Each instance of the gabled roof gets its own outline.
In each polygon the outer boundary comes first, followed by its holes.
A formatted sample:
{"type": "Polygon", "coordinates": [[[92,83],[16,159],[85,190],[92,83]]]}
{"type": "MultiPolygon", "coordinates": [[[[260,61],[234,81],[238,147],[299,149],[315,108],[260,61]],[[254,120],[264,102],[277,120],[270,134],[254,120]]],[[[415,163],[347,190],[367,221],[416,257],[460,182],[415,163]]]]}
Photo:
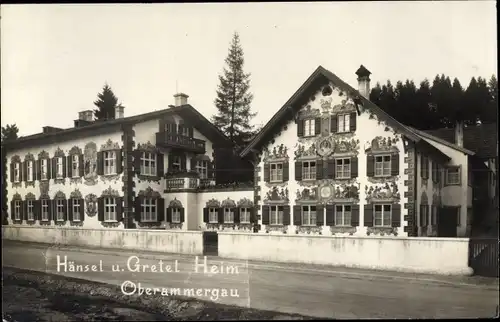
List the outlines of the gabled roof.
{"type": "Polygon", "coordinates": [[[453,143],[447,141],[435,136],[425,132],[416,129],[412,127],[407,127],[410,129],[420,136],[427,139],[432,140],[439,143],[466,154],[471,155],[475,155],[475,153],[474,152],[459,146],[453,143]]]}
{"type": "Polygon", "coordinates": [[[331,82],[337,87],[346,92],[355,99],[356,103],[361,105],[372,112],[392,127],[414,142],[423,144],[426,148],[435,152],[445,159],[449,160],[450,158],[427,142],[404,125],[397,121],[375,104],[361,95],[352,87],[343,81],[333,73],[320,66],[319,66],[304,83],[278,111],[241,153],[242,158],[246,156],[252,151],[258,150],[269,138],[274,128],[292,119],[301,107],[305,104],[312,94],[316,92],[321,85],[331,82]]]}
{"type": "MultiPolygon", "coordinates": [[[[175,114],[180,116],[209,140],[216,145],[223,146],[231,146],[230,140],[215,126],[192,106],[188,104],[180,106],[171,106],[166,109],[123,118],[103,121],[96,121],[86,126],[69,128],[54,132],[48,133],[40,133],[21,137],[16,140],[1,144],[5,148],[18,148],[49,143],[56,143],[61,142],[75,138],[81,138],[99,133],[110,133],[118,131],[125,125],[131,125],[175,114]]],[[[153,131],[157,132],[159,130],[155,129],[153,131]]]]}
{"type": "MultiPolygon", "coordinates": [[[[463,147],[475,153],[477,157],[484,158],[491,158],[498,157],[498,152],[497,148],[498,140],[498,126],[495,122],[490,124],[480,124],[482,125],[464,127],[463,136],[463,147]]],[[[456,144],[455,139],[455,129],[451,128],[443,128],[439,129],[422,131],[432,135],[448,142],[456,144]]]]}

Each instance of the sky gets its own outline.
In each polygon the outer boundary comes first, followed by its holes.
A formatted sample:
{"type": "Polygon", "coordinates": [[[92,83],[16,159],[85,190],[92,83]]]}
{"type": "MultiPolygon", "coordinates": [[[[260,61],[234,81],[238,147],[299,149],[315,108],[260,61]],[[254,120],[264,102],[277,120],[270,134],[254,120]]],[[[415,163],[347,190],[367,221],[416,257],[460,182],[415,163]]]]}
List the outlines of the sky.
{"type": "Polygon", "coordinates": [[[488,78],[497,73],[496,1],[410,1],[392,2],[240,3],[113,4],[32,4],[1,5],[1,125],[17,123],[20,136],[42,132],[42,126],[71,128],[80,111],[94,109],[93,103],[104,84],[108,83],[125,108],[125,117],[166,108],[175,102],[173,96],[177,92],[189,94],[189,103],[208,118],[216,112],[214,104],[215,93],[233,33],[239,32],[245,58],[244,71],[251,74],[252,110],[258,113],[253,124],[265,124],[293,94],[320,64],[357,89],[355,70],[362,64],[372,72],[371,83],[412,79],[419,82],[425,78],[433,79],[437,73],[457,77],[465,87],[473,75],[488,78]]]}

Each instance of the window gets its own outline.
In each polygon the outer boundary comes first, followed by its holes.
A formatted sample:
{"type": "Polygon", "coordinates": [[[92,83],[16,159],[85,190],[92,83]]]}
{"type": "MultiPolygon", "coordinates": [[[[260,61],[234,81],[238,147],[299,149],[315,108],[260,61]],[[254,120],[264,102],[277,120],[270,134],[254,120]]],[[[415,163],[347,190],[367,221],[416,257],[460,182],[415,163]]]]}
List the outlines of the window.
{"type": "Polygon", "coordinates": [[[283,225],[283,206],[271,206],[270,209],[270,225],[283,225]]]}
{"type": "Polygon", "coordinates": [[[305,180],[312,180],[316,179],[316,162],[314,161],[304,161],[302,167],[302,179],[305,180]]]}
{"type": "Polygon", "coordinates": [[[351,205],[336,205],[335,208],[335,225],[338,226],[351,226],[351,205]]]}
{"type": "Polygon", "coordinates": [[[34,165],[33,167],[34,162],[32,161],[28,161],[27,168],[27,181],[30,182],[34,181],[34,165]]]}
{"type": "Polygon", "coordinates": [[[44,221],[49,221],[49,200],[47,199],[42,199],[41,202],[41,220],[44,221]]]}
{"type": "Polygon", "coordinates": [[[181,136],[184,136],[189,137],[189,128],[183,125],[180,125],[179,123],[179,131],[178,131],[181,136]]]}
{"type": "Polygon", "coordinates": [[[309,119],[304,121],[304,136],[315,136],[315,119],[309,119]]]}
{"type": "Polygon", "coordinates": [[[350,114],[341,114],[343,115],[338,115],[338,128],[337,132],[339,133],[343,133],[351,131],[350,130],[350,114]]]}
{"type": "Polygon", "coordinates": [[[428,179],[429,175],[429,160],[427,156],[422,155],[421,158],[421,166],[422,178],[427,179],[428,179]]]}
{"type": "Polygon", "coordinates": [[[56,160],[56,176],[59,180],[59,178],[63,178],[63,159],[62,157],[58,157],[56,160]]]}
{"type": "Polygon", "coordinates": [[[250,217],[251,211],[250,213],[250,208],[240,208],[240,223],[250,223],[250,217]]]}
{"type": "Polygon", "coordinates": [[[389,155],[386,155],[382,156],[376,156],[375,159],[375,176],[390,176],[391,172],[391,156],[389,155]]]}
{"type": "Polygon", "coordinates": [[[71,163],[72,169],[72,178],[79,177],[79,155],[72,155],[71,159],[72,165],[71,163]]]}
{"type": "Polygon", "coordinates": [[[224,223],[233,223],[234,221],[234,213],[232,209],[230,208],[224,208],[224,223]]]}
{"type": "Polygon", "coordinates": [[[431,225],[437,225],[437,206],[432,206],[431,211],[431,225]]]}
{"type": "Polygon", "coordinates": [[[34,201],[32,200],[27,200],[27,220],[32,221],[36,220],[35,219],[34,212],[34,201]]]}
{"type": "Polygon", "coordinates": [[[311,206],[307,205],[309,206],[303,206],[302,209],[302,225],[307,226],[316,225],[316,206],[311,206]]]}
{"type": "Polygon", "coordinates": [[[20,200],[16,200],[14,203],[14,216],[15,220],[22,220],[21,215],[21,202],[20,200]]]}
{"type": "Polygon", "coordinates": [[[157,204],[156,199],[150,198],[144,198],[142,202],[141,221],[144,222],[153,222],[157,221],[157,204]]]}
{"type": "Polygon", "coordinates": [[[64,202],[67,200],[63,199],[56,199],[56,220],[59,221],[63,221],[65,220],[64,215],[65,217],[64,208],[64,202]]]}
{"type": "Polygon", "coordinates": [[[283,180],[283,164],[281,163],[272,163],[270,166],[270,181],[273,182],[278,182],[283,180]]]}
{"type": "Polygon", "coordinates": [[[172,219],[172,223],[180,223],[181,221],[181,213],[180,208],[171,208],[172,219]]]}
{"type": "Polygon", "coordinates": [[[208,177],[208,162],[205,160],[198,160],[196,164],[196,170],[199,174],[201,179],[207,179],[208,177]]]}
{"type": "Polygon", "coordinates": [[[42,159],[41,162],[41,180],[48,180],[48,166],[47,159],[42,159]]]}
{"type": "Polygon", "coordinates": [[[439,182],[439,178],[438,165],[436,162],[432,162],[432,176],[433,182],[439,182]]]}
{"type": "Polygon", "coordinates": [[[346,159],[337,159],[336,162],[336,172],[335,174],[337,179],[347,179],[351,177],[351,168],[350,159],[348,158],[346,159]]]}
{"type": "Polygon", "coordinates": [[[81,221],[81,216],[82,214],[80,212],[81,207],[80,203],[80,199],[71,199],[72,201],[72,216],[73,216],[72,220],[75,221],[81,221]]]}
{"type": "Polygon", "coordinates": [[[140,171],[141,175],[153,176],[157,175],[156,162],[156,154],[148,152],[142,152],[141,157],[141,167],[140,171]]]}
{"type": "Polygon", "coordinates": [[[106,151],[103,153],[104,159],[104,175],[109,175],[116,174],[116,152],[114,151],[106,151]]]}
{"type": "Polygon", "coordinates": [[[375,211],[374,226],[380,227],[385,226],[391,226],[391,205],[383,204],[385,205],[375,205],[375,211]]]}
{"type": "Polygon", "coordinates": [[[424,227],[428,225],[427,221],[428,217],[428,209],[427,205],[421,205],[420,208],[420,216],[421,226],[424,227]]]}
{"type": "Polygon", "coordinates": [[[116,202],[115,198],[111,197],[108,197],[104,198],[104,220],[105,222],[116,221],[116,202]]]}
{"type": "Polygon", "coordinates": [[[218,223],[218,215],[217,208],[209,208],[209,223],[218,223]]]}
{"type": "Polygon", "coordinates": [[[14,165],[14,182],[20,182],[20,163],[18,162],[17,161],[14,165]]]}
{"type": "Polygon", "coordinates": [[[446,171],[446,183],[449,185],[459,185],[460,183],[460,168],[456,167],[451,167],[453,168],[448,168],[446,171]]]}
{"type": "Polygon", "coordinates": [[[174,170],[181,170],[181,160],[180,156],[172,156],[172,163],[169,167],[174,170]]]}

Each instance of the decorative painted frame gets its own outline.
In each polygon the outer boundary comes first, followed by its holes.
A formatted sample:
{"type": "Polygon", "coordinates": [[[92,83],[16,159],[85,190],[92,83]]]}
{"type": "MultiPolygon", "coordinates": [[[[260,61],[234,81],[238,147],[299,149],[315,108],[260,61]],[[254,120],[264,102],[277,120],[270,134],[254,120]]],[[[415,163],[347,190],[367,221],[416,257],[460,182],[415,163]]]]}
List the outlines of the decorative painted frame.
{"type": "Polygon", "coordinates": [[[184,208],[182,202],[176,198],[175,198],[169,202],[168,208],[184,208]]]}
{"type": "Polygon", "coordinates": [[[98,206],[97,204],[98,198],[95,194],[91,193],[85,196],[85,214],[90,217],[94,217],[97,214],[98,210],[98,206]]]}
{"type": "Polygon", "coordinates": [[[221,202],[214,198],[211,199],[206,202],[206,208],[220,208],[221,206],[221,202]]]}
{"type": "MultiPolygon", "coordinates": [[[[54,158],[57,158],[62,157],[63,159],[62,158],[63,166],[62,164],[63,170],[63,177],[61,178],[53,178],[55,184],[60,184],[64,185],[66,180],[64,173],[64,168],[66,165],[64,164],[66,160],[65,159],[66,156],[63,150],[59,147],[58,147],[54,153],[54,158]]],[[[55,169],[51,169],[52,173],[53,173],[57,170],[55,169]]],[[[55,164],[52,164],[52,168],[54,165],[55,164]]]]}
{"type": "Polygon", "coordinates": [[[150,187],[149,186],[145,189],[140,191],[139,190],[138,197],[149,198],[161,198],[161,194],[150,187]]]}
{"type": "MultiPolygon", "coordinates": [[[[120,144],[117,142],[115,142],[110,139],[109,139],[105,142],[107,143],[102,144],[99,152],[114,151],[121,151],[116,153],[122,153],[121,150],[120,144]]],[[[100,176],[101,180],[105,183],[113,182],[117,182],[121,176],[121,172],[116,174],[106,175],[102,175],[100,176]]],[[[115,157],[115,162],[119,162],[117,161],[123,162],[123,157],[117,158],[119,157],[115,157]]]]}
{"type": "Polygon", "coordinates": [[[228,198],[222,201],[220,207],[223,208],[236,208],[236,202],[228,197],[228,198]]]}
{"type": "MultiPolygon", "coordinates": [[[[400,141],[399,137],[395,135],[394,137],[386,137],[378,136],[374,138],[371,142],[366,142],[365,147],[365,152],[367,157],[370,156],[375,157],[383,155],[391,155],[391,174],[387,176],[367,176],[368,181],[372,183],[385,183],[391,181],[397,180],[399,175],[392,175],[392,166],[394,161],[393,156],[397,154],[399,158],[400,151],[396,144],[400,141]]],[[[400,160],[398,158],[398,164],[400,164],[400,160]]]]}
{"type": "MultiPolygon", "coordinates": [[[[26,219],[27,224],[32,225],[38,220],[36,211],[36,207],[34,203],[34,207],[33,212],[34,210],[34,219],[32,220],[28,220],[27,212],[28,206],[26,203],[26,219]]],[[[28,202],[26,201],[30,200],[34,202],[36,201],[36,197],[32,192],[28,192],[25,196],[25,202],[28,202]]]]}
{"type": "Polygon", "coordinates": [[[103,191],[102,190],[101,197],[121,197],[118,191],[118,190],[113,189],[110,185],[108,188],[103,191]]]}
{"type": "MultiPolygon", "coordinates": [[[[73,146],[69,151],[68,153],[68,157],[70,157],[70,161],[69,162],[72,167],[72,158],[75,154],[79,156],[79,158],[84,158],[83,154],[82,149],[77,146],[73,146]]],[[[70,184],[80,184],[82,183],[82,179],[79,172],[78,176],[79,177],[77,177],[72,174],[72,176],[68,178],[70,179],[70,184]]],[[[79,168],[80,166],[80,165],[84,165],[83,159],[81,163],[79,159],[79,168]]],[[[82,171],[78,168],[78,172],[82,171]]]]}
{"type": "MultiPolygon", "coordinates": [[[[135,156],[133,157],[139,157],[139,153],[146,152],[147,152],[158,155],[160,151],[158,148],[149,141],[145,142],[147,143],[139,143],[137,147],[134,151],[135,156]]],[[[137,172],[135,173],[139,181],[139,182],[144,181],[151,183],[152,182],[160,183],[161,178],[163,177],[158,176],[158,168],[159,164],[158,159],[156,160],[157,174],[155,175],[144,175],[137,172]]]]}
{"type": "Polygon", "coordinates": [[[23,169],[23,172],[27,172],[25,174],[25,188],[29,187],[27,186],[35,187],[36,176],[37,172],[37,163],[33,154],[30,153],[26,154],[24,161],[25,163],[25,169],[23,169]],[[28,181],[28,175],[27,171],[28,167],[28,162],[32,162],[32,181],[28,181]]]}
{"type": "MultiPolygon", "coordinates": [[[[13,222],[13,223],[18,224],[22,223],[23,219],[23,212],[21,211],[21,219],[18,220],[14,219],[14,214],[15,208],[11,209],[11,218],[13,222]]],[[[23,201],[21,196],[20,194],[16,192],[13,196],[11,202],[20,201],[21,203],[21,210],[22,208],[23,206],[22,201],[23,201]]]]}
{"type": "Polygon", "coordinates": [[[54,202],[57,200],[63,200],[66,202],[65,207],[66,205],[64,217],[65,215],[65,220],[57,220],[57,208],[54,203],[52,218],[52,219],[56,225],[62,226],[66,224],[68,212],[67,205],[66,195],[63,191],[59,190],[54,194],[53,200],[54,202]]]}
{"type": "Polygon", "coordinates": [[[22,187],[23,177],[23,166],[21,159],[19,155],[15,155],[11,157],[11,164],[19,163],[19,182],[15,182],[12,178],[12,187],[15,188],[20,188],[22,187]]]}
{"type": "Polygon", "coordinates": [[[237,203],[237,207],[240,208],[253,208],[254,206],[254,202],[247,198],[241,198],[237,203]]]}
{"type": "Polygon", "coordinates": [[[50,157],[48,152],[44,150],[42,150],[38,155],[38,163],[37,167],[40,167],[39,172],[40,170],[40,177],[39,179],[40,185],[44,183],[45,183],[48,185],[49,185],[51,174],[49,170],[50,157]],[[42,160],[46,160],[47,164],[47,179],[42,179],[41,159],[42,160]]]}

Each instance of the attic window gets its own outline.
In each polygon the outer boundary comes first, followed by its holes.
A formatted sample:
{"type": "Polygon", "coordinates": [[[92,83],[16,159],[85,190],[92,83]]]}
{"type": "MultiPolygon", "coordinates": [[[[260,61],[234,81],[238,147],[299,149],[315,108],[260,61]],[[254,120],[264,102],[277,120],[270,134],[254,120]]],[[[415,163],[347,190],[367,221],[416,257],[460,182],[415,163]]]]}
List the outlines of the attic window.
{"type": "Polygon", "coordinates": [[[332,93],[333,92],[331,87],[329,86],[325,86],[322,91],[322,95],[325,96],[330,96],[332,93]]]}

